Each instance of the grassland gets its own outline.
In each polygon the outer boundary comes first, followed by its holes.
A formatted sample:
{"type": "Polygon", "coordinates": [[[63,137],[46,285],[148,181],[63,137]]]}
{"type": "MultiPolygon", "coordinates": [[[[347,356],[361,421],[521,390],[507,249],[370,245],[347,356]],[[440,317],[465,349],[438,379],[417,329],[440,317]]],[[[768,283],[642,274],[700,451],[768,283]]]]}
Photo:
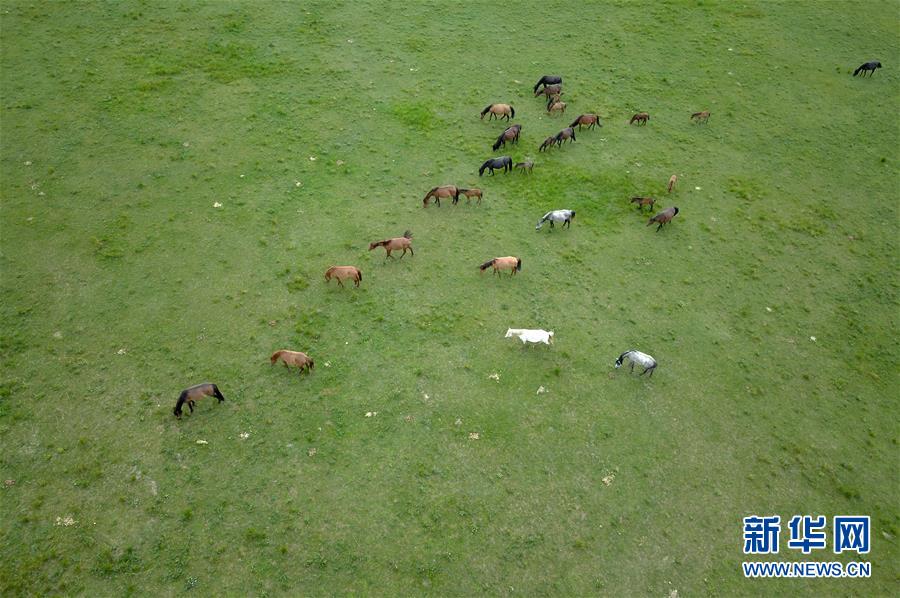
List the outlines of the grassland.
{"type": "Polygon", "coordinates": [[[264,3],[212,2],[30,3],[0,3],[2,385],[0,389],[0,477],[16,483],[0,487],[0,590],[4,594],[177,595],[368,594],[499,595],[897,595],[898,555],[897,339],[898,10],[890,3],[535,3],[517,7],[483,3],[264,3]],[[741,575],[741,517],[752,514],[871,514],[873,575],[869,580],[747,581],[741,575]],[[564,75],[568,114],[598,111],[605,124],[562,149],[538,155],[538,143],[563,125],[543,114],[530,86],[545,72],[564,75]],[[476,176],[503,124],[481,122],[477,112],[493,101],[511,101],[524,128],[513,158],[535,157],[534,175],[476,176]],[[634,193],[661,194],[670,174],[679,173],[676,221],[657,235],[626,201],[634,193]],[[171,411],[180,389],[205,379],[218,383],[228,400],[177,421],[171,411]],[[443,182],[485,188],[484,205],[421,209],[424,191],[443,182]],[[306,379],[269,366],[267,355],[284,346],[310,352],[318,365],[306,379]],[[651,380],[611,369],[616,355],[632,346],[653,354],[661,364],[651,380]],[[389,263],[366,244],[411,229],[417,256],[389,263]],[[502,336],[508,326],[555,329],[555,347],[525,349],[502,336]],[[325,287],[320,274],[338,262],[356,264],[365,272],[361,289],[325,287]],[[483,260],[510,253],[524,258],[521,276],[500,280],[476,273],[483,260]],[[555,207],[578,211],[572,230],[534,233],[537,217],[555,207]],[[849,76],[858,63],[876,58],[886,66],[866,81],[849,76]],[[638,109],[653,115],[646,128],[625,125],[638,109]],[[709,126],[692,125],[688,115],[711,109],[709,126]]]}

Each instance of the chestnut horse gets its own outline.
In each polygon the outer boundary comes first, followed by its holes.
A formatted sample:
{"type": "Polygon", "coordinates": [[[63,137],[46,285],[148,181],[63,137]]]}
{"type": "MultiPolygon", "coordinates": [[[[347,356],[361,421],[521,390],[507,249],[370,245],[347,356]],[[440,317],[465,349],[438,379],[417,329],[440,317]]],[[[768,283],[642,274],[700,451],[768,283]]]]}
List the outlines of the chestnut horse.
{"type": "Polygon", "coordinates": [[[484,263],[480,267],[481,273],[489,267],[493,267],[493,273],[499,275],[501,270],[508,269],[511,271],[511,276],[522,270],[522,260],[513,256],[503,257],[495,258],[484,263]]]}
{"type": "Polygon", "coordinates": [[[515,117],[515,111],[513,107],[507,104],[498,103],[488,105],[481,113],[481,119],[483,120],[484,116],[490,112],[489,120],[496,117],[497,118],[505,117],[509,121],[511,117],[515,117]]]}
{"type": "Polygon", "coordinates": [[[408,229],[402,237],[388,239],[370,243],[369,250],[370,251],[380,246],[384,247],[386,251],[385,259],[392,258],[391,251],[403,249],[400,259],[404,256],[407,250],[414,256],[413,250],[411,246],[411,233],[408,229]]]}
{"type": "Polygon", "coordinates": [[[360,270],[354,266],[331,266],[325,273],[325,280],[327,284],[331,278],[335,278],[339,286],[344,287],[342,280],[349,279],[353,280],[356,287],[359,287],[362,279],[362,274],[360,270]]]}
{"type": "Polygon", "coordinates": [[[430,198],[434,198],[439,208],[440,206],[440,198],[448,198],[452,197],[454,205],[458,200],[459,188],[454,185],[444,185],[442,186],[434,187],[427,193],[423,200],[423,207],[427,207],[430,198]]]}
{"type": "Polygon", "coordinates": [[[193,412],[195,403],[199,399],[209,396],[216,397],[219,403],[223,402],[225,398],[221,393],[216,385],[211,383],[203,383],[184,390],[179,397],[173,412],[176,417],[181,418],[182,414],[182,407],[186,401],[191,413],[193,412]]]}
{"type": "Polygon", "coordinates": [[[636,122],[646,125],[650,118],[649,113],[643,112],[634,115],[629,122],[630,125],[636,122]]]}
{"type": "Polygon", "coordinates": [[[637,203],[639,211],[643,211],[643,206],[650,206],[651,210],[653,209],[655,203],[655,199],[651,197],[646,197],[636,196],[631,198],[630,203],[637,203]]]}
{"type": "Polygon", "coordinates": [[[477,204],[481,205],[482,199],[482,195],[483,193],[481,189],[477,188],[465,189],[467,188],[460,188],[459,193],[466,196],[467,204],[473,197],[477,199],[477,204]]]}
{"type": "Polygon", "coordinates": [[[707,123],[710,115],[710,111],[700,111],[702,112],[693,113],[691,116],[691,120],[696,119],[698,123],[702,122],[707,123]]]}
{"type": "Polygon", "coordinates": [[[495,151],[501,147],[506,145],[507,141],[517,143],[519,139],[519,135],[522,127],[520,124],[514,124],[503,132],[497,139],[491,148],[495,151]]]}
{"type": "Polygon", "coordinates": [[[582,126],[588,126],[589,129],[595,126],[602,126],[599,119],[599,116],[595,114],[583,114],[578,117],[573,122],[569,127],[574,127],[577,125],[581,131],[582,126]]]}
{"type": "Polygon", "coordinates": [[[556,94],[562,94],[562,89],[561,84],[552,84],[545,87],[539,91],[535,89],[534,96],[537,97],[541,95],[550,96],[556,94]]]}
{"type": "Polygon", "coordinates": [[[270,359],[273,366],[278,360],[282,360],[286,368],[292,365],[299,368],[299,373],[302,374],[305,369],[309,374],[314,367],[314,361],[309,356],[302,352],[287,350],[278,350],[271,355],[270,359]]]}
{"type": "Polygon", "coordinates": [[[677,181],[677,175],[673,174],[670,178],[668,182],[667,188],[667,192],[670,193],[673,191],[676,185],[677,181]]]}

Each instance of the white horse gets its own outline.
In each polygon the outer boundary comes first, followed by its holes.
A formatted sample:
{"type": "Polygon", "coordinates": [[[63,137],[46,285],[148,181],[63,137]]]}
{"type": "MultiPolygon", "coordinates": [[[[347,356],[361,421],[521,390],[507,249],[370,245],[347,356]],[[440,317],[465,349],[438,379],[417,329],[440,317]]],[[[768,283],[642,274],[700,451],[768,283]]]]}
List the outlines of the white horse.
{"type": "Polygon", "coordinates": [[[539,231],[542,227],[544,222],[550,221],[551,230],[554,226],[554,222],[562,222],[564,227],[568,226],[570,229],[571,222],[575,216],[575,210],[561,209],[563,210],[556,210],[547,212],[537,224],[536,229],[539,231]]]}
{"type": "Polygon", "coordinates": [[[510,338],[514,336],[520,339],[525,344],[529,342],[534,343],[543,343],[549,345],[551,344],[554,335],[553,331],[547,331],[540,329],[515,329],[509,328],[504,338],[510,338]]]}
{"type": "Polygon", "coordinates": [[[615,363],[615,368],[618,369],[623,363],[624,359],[628,359],[631,363],[631,372],[633,372],[635,362],[640,365],[645,369],[641,374],[642,375],[650,371],[650,377],[652,377],[653,372],[657,366],[656,360],[650,355],[634,350],[629,350],[619,356],[615,363]]]}

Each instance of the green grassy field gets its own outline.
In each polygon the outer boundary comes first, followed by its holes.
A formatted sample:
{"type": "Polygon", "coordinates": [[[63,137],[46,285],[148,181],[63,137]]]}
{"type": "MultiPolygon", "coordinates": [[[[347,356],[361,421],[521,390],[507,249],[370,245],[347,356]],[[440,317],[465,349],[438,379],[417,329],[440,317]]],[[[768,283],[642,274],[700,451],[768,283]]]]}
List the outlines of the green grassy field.
{"type": "Polygon", "coordinates": [[[0,487],[0,593],[15,594],[389,595],[896,595],[898,591],[897,258],[899,13],[897,2],[637,3],[267,3],[265,2],[0,3],[2,385],[0,389],[0,478],[15,481],[0,487]],[[744,580],[741,518],[752,514],[782,516],[781,560],[872,561],[872,578],[861,580],[744,580]],[[786,548],[787,520],[794,515],[872,515],[871,555],[801,554],[786,548]],[[534,175],[476,176],[503,124],[478,120],[490,102],[512,102],[524,129],[513,159],[535,158],[534,175]],[[171,410],[181,389],[206,379],[217,383],[227,399],[176,421],[171,410]],[[444,182],[484,188],[484,204],[421,208],[425,191],[444,182]],[[585,111],[603,115],[603,129],[578,133],[578,142],[538,155],[538,144],[585,111]],[[530,89],[540,74],[563,74],[567,114],[549,119],[530,89]],[[658,234],[627,200],[648,193],[681,213],[658,234]],[[268,355],[279,347],[307,351],[317,362],[309,378],[269,366],[268,355]],[[660,365],[651,379],[612,368],[616,356],[630,347],[655,355],[660,365]],[[368,242],[413,231],[416,257],[387,262],[368,242]],[[356,264],[365,275],[360,289],[325,286],[321,274],[332,264],[356,264]],[[502,254],[521,256],[524,270],[512,279],[479,275],[477,265],[502,254]],[[525,347],[503,336],[508,326],[555,330],[554,347],[525,347]],[[570,231],[534,231],[539,216],[559,207],[578,211],[570,231]],[[877,58],[886,66],[864,81],[849,74],[856,65],[877,58]],[[647,127],[628,127],[627,119],[641,109],[652,113],[647,127]],[[711,109],[708,126],[690,123],[691,112],[711,109]],[[674,172],[680,185],[670,198],[664,184],[674,172]]]}

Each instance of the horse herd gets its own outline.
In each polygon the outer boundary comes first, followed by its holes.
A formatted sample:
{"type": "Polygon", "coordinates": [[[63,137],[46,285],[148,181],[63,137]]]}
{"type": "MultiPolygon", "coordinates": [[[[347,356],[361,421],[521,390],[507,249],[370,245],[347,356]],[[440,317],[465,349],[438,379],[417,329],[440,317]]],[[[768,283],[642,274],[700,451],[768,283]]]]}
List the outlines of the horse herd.
{"type": "MultiPolygon", "coordinates": [[[[216,384],[204,383],[188,388],[181,392],[173,412],[180,419],[185,403],[192,413],[195,405],[200,398],[213,397],[220,403],[226,400],[216,384]]],[[[560,100],[562,93],[562,76],[544,75],[534,86],[534,97],[545,96],[548,100],[547,111],[551,114],[556,111],[565,112],[566,104],[560,100]]],[[[451,199],[456,206],[460,195],[466,195],[467,203],[474,197],[480,205],[484,194],[481,189],[445,185],[432,188],[423,199],[423,207],[427,207],[432,198],[439,208],[441,199],[451,199]]],[[[553,136],[547,137],[539,147],[539,152],[562,144],[565,140],[576,141],[574,128],[602,126],[598,114],[582,114],[568,127],[553,136]]],[[[280,360],[286,367],[295,366],[301,372],[311,373],[315,362],[303,352],[281,349],[269,356],[272,366],[280,360]]],[[[403,236],[370,243],[369,251],[383,246],[386,252],[385,259],[394,257],[391,252],[402,250],[400,260],[409,252],[413,257],[412,234],[407,230],[403,236]]],[[[632,372],[636,363],[644,368],[641,375],[649,373],[651,378],[658,363],[652,356],[633,349],[620,354],[614,364],[617,370],[626,360],[630,362],[632,372]]],[[[509,270],[511,277],[522,270],[522,259],[516,256],[490,258],[478,268],[483,272],[490,267],[497,276],[503,270],[509,270]]],[[[362,271],[354,266],[332,266],[324,273],[327,284],[333,277],[342,288],[344,280],[351,280],[357,288],[362,280],[362,271]]],[[[541,330],[509,329],[506,336],[519,338],[524,342],[551,344],[554,333],[541,330]]],[[[569,228],[575,216],[575,210],[562,209],[547,212],[537,223],[536,230],[540,230],[545,222],[550,222],[551,230],[556,222],[562,223],[562,228],[569,228]]],[[[488,105],[481,113],[481,118],[490,113],[489,120],[504,118],[508,121],[515,116],[515,109],[509,104],[498,103],[488,105]]],[[[510,172],[514,167],[510,156],[487,159],[479,169],[479,177],[487,170],[492,176],[495,170],[510,172]]],[[[514,124],[503,131],[492,146],[494,152],[509,143],[518,143],[522,128],[521,124],[514,124]]],[[[661,211],[649,219],[647,226],[657,224],[657,233],[679,213],[679,207],[672,206],[661,211]]],[[[853,76],[871,74],[883,65],[876,60],[862,64],[853,72],[853,76]]],[[[647,205],[653,210],[655,199],[651,197],[634,196],[630,201],[637,204],[639,212],[647,205]]],[[[628,124],[646,125],[650,119],[650,113],[640,112],[633,115],[628,124]]],[[[710,111],[701,111],[691,114],[690,119],[699,123],[708,123],[710,111]]],[[[514,166],[530,173],[534,163],[529,160],[514,166]]],[[[668,194],[674,190],[678,177],[672,174],[667,186],[668,194]]]]}

